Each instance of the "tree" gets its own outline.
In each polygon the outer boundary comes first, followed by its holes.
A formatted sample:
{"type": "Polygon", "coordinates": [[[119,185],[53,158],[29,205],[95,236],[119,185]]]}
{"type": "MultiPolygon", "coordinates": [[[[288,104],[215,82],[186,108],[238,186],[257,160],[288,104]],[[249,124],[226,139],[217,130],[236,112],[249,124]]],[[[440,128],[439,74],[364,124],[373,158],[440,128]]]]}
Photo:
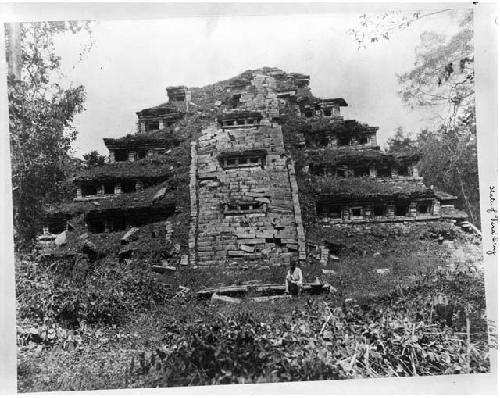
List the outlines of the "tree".
{"type": "Polygon", "coordinates": [[[421,172],[425,183],[433,185],[458,197],[458,207],[464,208],[475,225],[480,228],[480,218],[479,187],[475,120],[473,112],[469,112],[467,116],[462,116],[452,128],[441,127],[439,131],[422,131],[417,138],[417,146],[422,154],[421,165],[421,172]]]}
{"type": "MultiPolygon", "coordinates": [[[[409,71],[397,76],[400,87],[398,92],[403,102],[410,107],[426,107],[434,110],[440,119],[440,127],[435,131],[423,131],[417,138],[416,146],[423,156],[421,162],[421,172],[426,182],[458,196],[458,205],[464,208],[475,225],[480,227],[479,196],[474,91],[474,58],[473,47],[472,10],[466,10],[461,17],[458,31],[449,38],[434,32],[424,32],[420,37],[421,43],[415,50],[416,58],[414,67],[409,71]]],[[[352,29],[351,33],[361,48],[380,39],[389,39],[389,33],[407,28],[423,18],[431,15],[452,11],[445,9],[430,13],[419,11],[411,13],[393,12],[374,17],[360,16],[361,29],[352,29]]],[[[397,134],[388,146],[396,147],[404,144],[404,137],[397,134]]]]}
{"type": "Polygon", "coordinates": [[[8,62],[14,63],[17,57],[20,61],[18,70],[12,68],[8,77],[9,129],[11,152],[14,222],[16,246],[20,248],[30,245],[40,229],[41,220],[43,216],[43,203],[55,201],[61,198],[61,185],[66,178],[65,165],[69,160],[70,145],[76,138],[77,132],[72,124],[74,115],[82,111],[85,98],[85,91],[82,85],[65,87],[58,83],[62,77],[59,70],[61,59],[55,52],[54,38],[58,34],[69,31],[77,32],[83,29],[90,31],[90,23],[63,23],[41,22],[18,24],[19,36],[11,33],[16,30],[8,26],[7,33],[8,62]]]}
{"type": "Polygon", "coordinates": [[[95,150],[83,155],[83,157],[86,163],[86,166],[89,167],[104,165],[106,159],[105,155],[101,155],[95,150]]]}
{"type": "Polygon", "coordinates": [[[410,71],[398,76],[400,87],[399,93],[403,101],[411,107],[422,106],[429,106],[445,110],[441,120],[449,128],[453,128],[456,123],[456,118],[464,115],[467,109],[474,105],[474,72],[473,65],[474,61],[473,46],[472,13],[471,11],[465,15],[460,23],[460,30],[450,38],[431,32],[424,32],[421,36],[421,44],[416,50],[416,56],[415,67],[410,71]]]}
{"type": "Polygon", "coordinates": [[[458,205],[464,208],[475,225],[480,226],[479,196],[479,184],[477,158],[477,144],[475,116],[474,87],[472,11],[467,11],[459,24],[460,30],[448,39],[429,31],[421,35],[421,44],[416,50],[416,58],[415,67],[410,71],[397,77],[401,86],[399,93],[403,101],[410,106],[429,106],[440,110],[442,122],[440,128],[434,133],[421,134],[418,139],[419,147],[423,154],[422,165],[422,174],[427,182],[458,196],[458,205]]]}
{"type": "Polygon", "coordinates": [[[398,127],[393,137],[389,139],[387,143],[387,147],[389,152],[398,152],[407,151],[415,149],[417,144],[415,140],[411,138],[409,134],[405,134],[402,127],[398,127]]]}

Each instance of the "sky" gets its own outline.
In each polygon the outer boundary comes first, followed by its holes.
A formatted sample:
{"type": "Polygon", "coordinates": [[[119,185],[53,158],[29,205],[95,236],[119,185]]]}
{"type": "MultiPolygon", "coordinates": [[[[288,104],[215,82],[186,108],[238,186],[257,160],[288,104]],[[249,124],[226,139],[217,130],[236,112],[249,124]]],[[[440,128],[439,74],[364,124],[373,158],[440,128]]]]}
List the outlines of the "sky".
{"type": "Polygon", "coordinates": [[[351,28],[359,26],[359,12],[351,13],[274,16],[227,16],[172,18],[157,20],[131,20],[97,21],[92,28],[92,48],[80,61],[79,52],[87,39],[85,35],[66,34],[58,39],[56,51],[62,58],[62,69],[67,81],[84,85],[87,93],[86,110],[75,117],[75,125],[79,132],[78,140],[73,145],[76,157],[95,149],[107,155],[102,137],[119,137],[136,131],[136,111],[167,101],[165,87],[175,85],[198,87],[235,76],[245,70],[268,66],[278,67],[288,72],[298,72],[310,75],[310,86],[314,95],[320,97],[344,97],[350,106],[341,109],[344,117],[380,127],[378,140],[381,147],[400,125],[408,132],[417,132],[426,127],[435,127],[435,122],[425,110],[410,110],[397,95],[398,85],[396,76],[412,69],[415,61],[415,51],[422,33],[430,30],[451,36],[458,28],[458,20],[455,13],[443,13],[425,18],[404,30],[394,32],[390,40],[368,45],[366,49],[359,49],[352,36],[346,32],[351,28]]]}

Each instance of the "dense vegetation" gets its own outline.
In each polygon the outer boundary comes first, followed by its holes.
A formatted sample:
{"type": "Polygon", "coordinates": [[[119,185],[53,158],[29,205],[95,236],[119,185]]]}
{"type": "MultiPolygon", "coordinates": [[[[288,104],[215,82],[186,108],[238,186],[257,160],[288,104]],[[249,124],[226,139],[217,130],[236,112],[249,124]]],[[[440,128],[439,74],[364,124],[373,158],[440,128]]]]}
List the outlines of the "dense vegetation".
{"type": "MultiPolygon", "coordinates": [[[[432,261],[419,270],[417,261],[400,262],[403,268],[381,277],[373,267],[394,263],[394,258],[358,258],[353,261],[360,267],[354,273],[352,265],[335,266],[335,275],[327,277],[334,288],[329,296],[308,296],[284,299],[268,303],[257,303],[244,300],[240,305],[197,300],[192,289],[255,278],[278,283],[282,278],[284,269],[230,271],[221,269],[203,270],[184,270],[156,279],[142,260],[119,262],[97,261],[84,279],[62,277],[69,269],[67,261],[41,264],[25,257],[18,265],[18,303],[19,387],[21,391],[96,389],[287,381],[390,376],[402,376],[486,372],[489,368],[483,282],[481,276],[470,262],[458,268],[443,267],[431,272],[432,261]],[[360,292],[360,278],[368,289],[360,292]]],[[[316,264],[304,268],[306,281],[322,271],[316,264]]]]}
{"type": "MultiPolygon", "coordinates": [[[[72,123],[74,116],[84,109],[85,93],[84,87],[70,85],[63,87],[58,76],[61,60],[55,53],[54,37],[61,32],[89,29],[89,23],[62,23],[40,22],[20,24],[20,59],[22,67],[19,74],[12,74],[8,77],[9,127],[11,153],[15,242],[18,249],[30,248],[36,235],[41,229],[42,208],[44,203],[62,200],[68,192],[64,182],[73,169],[73,163],[70,156],[71,144],[76,138],[77,132],[72,123]]],[[[16,40],[7,27],[7,48],[10,41],[16,40]]]]}

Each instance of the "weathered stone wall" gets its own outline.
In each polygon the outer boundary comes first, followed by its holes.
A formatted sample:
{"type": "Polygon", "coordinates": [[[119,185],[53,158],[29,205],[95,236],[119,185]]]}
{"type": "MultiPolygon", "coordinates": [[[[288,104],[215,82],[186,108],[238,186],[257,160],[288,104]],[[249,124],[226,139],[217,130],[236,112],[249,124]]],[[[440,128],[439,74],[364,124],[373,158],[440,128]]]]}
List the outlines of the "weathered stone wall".
{"type": "Polygon", "coordinates": [[[198,221],[198,207],[197,184],[196,174],[197,170],[197,154],[196,143],[194,140],[191,144],[191,155],[190,178],[190,225],[188,245],[189,261],[189,265],[193,266],[196,265],[196,236],[198,221]]]}
{"type": "Polygon", "coordinates": [[[273,77],[261,74],[254,74],[252,81],[252,89],[242,94],[240,100],[241,106],[248,110],[258,110],[267,118],[272,119],[279,116],[279,105],[280,105],[278,96],[276,92],[277,84],[276,80],[273,77]]]}
{"type": "Polygon", "coordinates": [[[197,145],[196,162],[197,168],[196,195],[198,204],[196,214],[196,263],[200,265],[213,265],[244,260],[267,260],[272,264],[288,263],[291,257],[304,253],[305,242],[300,215],[296,220],[296,209],[299,202],[294,203],[290,173],[290,158],[285,154],[281,126],[265,126],[249,129],[221,130],[214,126],[205,130],[197,145]],[[266,154],[262,165],[251,165],[240,167],[224,168],[219,157],[225,153],[236,153],[244,156],[245,151],[264,150],[266,154]],[[227,204],[234,207],[251,205],[253,208],[228,212],[227,204]]]}

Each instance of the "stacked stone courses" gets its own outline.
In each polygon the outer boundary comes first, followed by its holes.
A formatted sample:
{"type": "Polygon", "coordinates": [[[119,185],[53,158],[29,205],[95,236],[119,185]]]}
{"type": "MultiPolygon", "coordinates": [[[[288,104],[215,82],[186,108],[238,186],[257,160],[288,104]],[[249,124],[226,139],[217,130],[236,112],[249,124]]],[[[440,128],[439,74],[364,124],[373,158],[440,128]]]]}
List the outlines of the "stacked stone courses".
{"type": "Polygon", "coordinates": [[[218,129],[214,126],[204,130],[202,137],[198,140],[197,157],[197,193],[198,201],[196,243],[196,257],[198,265],[213,265],[240,259],[249,260],[266,259],[273,264],[288,263],[291,256],[297,256],[299,251],[297,222],[289,172],[290,158],[285,154],[282,133],[279,125],[248,129],[226,130],[218,129]],[[224,169],[219,156],[225,153],[240,153],[243,157],[247,151],[260,150],[266,154],[262,165],[224,169]],[[253,208],[229,213],[225,212],[226,206],[241,207],[245,206],[253,208]]]}

